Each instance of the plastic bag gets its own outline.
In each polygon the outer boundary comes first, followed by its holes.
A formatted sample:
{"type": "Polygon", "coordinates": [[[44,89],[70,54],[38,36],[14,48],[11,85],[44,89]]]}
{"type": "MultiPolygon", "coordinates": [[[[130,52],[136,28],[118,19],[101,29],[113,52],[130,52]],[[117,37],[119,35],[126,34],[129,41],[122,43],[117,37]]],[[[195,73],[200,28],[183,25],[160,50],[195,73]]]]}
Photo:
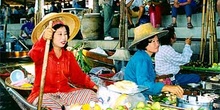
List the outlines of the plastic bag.
{"type": "Polygon", "coordinates": [[[142,93],[138,93],[133,95],[122,94],[114,92],[109,90],[105,87],[101,86],[97,92],[97,97],[98,97],[100,102],[103,104],[104,108],[106,108],[110,107],[114,109],[118,106],[123,105],[127,106],[130,109],[128,110],[135,108],[138,102],[142,101],[144,102],[146,100],[143,94],[142,93]]]}
{"type": "Polygon", "coordinates": [[[122,67],[120,71],[115,74],[111,79],[116,81],[117,80],[123,80],[124,78],[123,79],[125,71],[125,67],[122,67]]]}

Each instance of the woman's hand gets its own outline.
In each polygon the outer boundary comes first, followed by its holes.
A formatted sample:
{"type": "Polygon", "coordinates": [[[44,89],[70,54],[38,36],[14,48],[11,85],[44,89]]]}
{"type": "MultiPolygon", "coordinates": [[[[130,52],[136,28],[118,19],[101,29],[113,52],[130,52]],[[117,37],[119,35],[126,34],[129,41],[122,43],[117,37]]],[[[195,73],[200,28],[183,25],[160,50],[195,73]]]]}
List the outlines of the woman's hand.
{"type": "Polygon", "coordinates": [[[46,40],[51,40],[52,38],[52,36],[55,30],[52,28],[53,21],[50,21],[48,26],[45,30],[43,35],[43,39],[46,40]]]}
{"type": "Polygon", "coordinates": [[[167,92],[167,91],[172,93],[176,95],[177,97],[182,98],[183,96],[184,90],[178,85],[165,85],[162,90],[162,92],[167,92]]]}
{"type": "Polygon", "coordinates": [[[96,85],[92,88],[97,91],[98,90],[98,86],[96,85]]]}

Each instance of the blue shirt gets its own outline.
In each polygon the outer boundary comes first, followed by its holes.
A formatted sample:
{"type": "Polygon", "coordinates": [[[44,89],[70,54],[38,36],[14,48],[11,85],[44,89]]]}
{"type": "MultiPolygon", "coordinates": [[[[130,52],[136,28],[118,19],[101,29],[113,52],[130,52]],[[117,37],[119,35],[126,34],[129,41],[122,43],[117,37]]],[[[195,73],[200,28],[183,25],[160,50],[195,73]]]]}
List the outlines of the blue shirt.
{"type": "MultiPolygon", "coordinates": [[[[143,5],[143,0],[134,0],[130,8],[131,9],[133,9],[135,7],[141,7],[139,6],[143,5]]],[[[126,0],[126,4],[127,4],[132,0],[126,0]]]]}
{"type": "Polygon", "coordinates": [[[148,89],[145,91],[143,93],[146,99],[150,99],[147,97],[150,95],[156,95],[160,94],[162,89],[164,85],[163,83],[159,82],[155,82],[156,74],[154,70],[154,67],[150,56],[143,50],[138,50],[131,58],[126,66],[124,77],[125,80],[129,80],[134,82],[138,85],[142,85],[147,87],[148,89]]]}
{"type": "Polygon", "coordinates": [[[22,25],[21,30],[24,30],[28,35],[32,35],[31,34],[34,28],[35,27],[33,22],[28,21],[27,23],[26,21],[26,23],[22,25]]]}
{"type": "Polygon", "coordinates": [[[159,47],[159,51],[155,54],[155,69],[157,74],[159,75],[172,74],[174,75],[178,73],[180,69],[180,66],[185,64],[189,62],[191,58],[193,51],[191,49],[190,45],[186,44],[184,47],[183,51],[182,53],[176,52],[172,46],[168,45],[163,45],[159,47]]]}
{"type": "MultiPolygon", "coordinates": [[[[190,5],[194,7],[195,6],[198,4],[194,1],[196,0],[191,0],[191,1],[190,5]]],[[[179,3],[183,3],[188,1],[187,0],[178,0],[179,3]]]]}

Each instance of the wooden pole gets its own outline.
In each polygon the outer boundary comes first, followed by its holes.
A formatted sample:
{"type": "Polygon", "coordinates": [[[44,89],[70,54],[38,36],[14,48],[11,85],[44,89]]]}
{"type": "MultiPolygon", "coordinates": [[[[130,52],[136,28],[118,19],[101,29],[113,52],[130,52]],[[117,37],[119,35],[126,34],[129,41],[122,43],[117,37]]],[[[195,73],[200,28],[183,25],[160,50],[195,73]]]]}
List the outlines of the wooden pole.
{"type": "Polygon", "coordinates": [[[93,13],[100,13],[99,4],[98,5],[98,0],[93,0],[93,13]]]}
{"type": "Polygon", "coordinates": [[[200,61],[202,61],[203,63],[204,59],[205,46],[206,42],[205,29],[205,25],[206,25],[204,21],[205,21],[205,13],[206,7],[205,6],[206,4],[206,0],[203,0],[202,16],[202,28],[201,32],[203,33],[201,33],[202,37],[201,35],[200,49],[200,61]]]}
{"type": "Polygon", "coordinates": [[[127,17],[125,11],[125,0],[121,0],[120,5],[120,20],[119,31],[119,35],[120,47],[125,47],[125,34],[126,36],[125,31],[125,20],[126,22],[125,17],[127,17]]]}
{"type": "Polygon", "coordinates": [[[213,64],[214,60],[214,48],[215,44],[214,43],[214,39],[213,26],[213,7],[212,0],[210,0],[210,33],[211,41],[210,41],[212,44],[211,49],[211,53],[212,57],[211,55],[212,60],[211,58],[211,63],[209,64],[213,64]]]}
{"type": "Polygon", "coordinates": [[[218,59],[219,61],[218,56],[218,44],[216,32],[215,16],[215,12],[214,9],[215,11],[214,7],[215,7],[213,0],[211,2],[212,7],[211,8],[212,14],[211,12],[212,16],[212,26],[213,40],[214,45],[213,48],[213,62],[217,63],[218,61],[219,63],[218,59]]]}
{"type": "Polygon", "coordinates": [[[35,19],[35,25],[37,25],[41,20],[44,14],[43,9],[44,9],[42,5],[44,4],[44,0],[35,0],[35,12],[34,19],[35,17],[34,21],[35,19]]]}
{"type": "MultiPolygon", "coordinates": [[[[43,65],[41,78],[40,89],[40,93],[38,101],[38,106],[37,110],[41,110],[43,96],[44,88],[45,79],[46,73],[47,64],[48,58],[49,48],[50,44],[50,40],[47,40],[46,42],[44,56],[43,65]]],[[[49,24],[49,28],[52,28],[52,21],[50,21],[49,24]]]]}
{"type": "MultiPolygon", "coordinates": [[[[50,40],[47,40],[46,42],[44,56],[42,71],[40,86],[40,91],[39,95],[38,104],[37,110],[41,110],[43,96],[44,88],[45,79],[46,73],[47,61],[48,57],[49,49],[50,40]]],[[[44,0],[35,0],[35,16],[34,14],[35,20],[35,25],[37,25],[41,20],[44,14],[43,9],[44,0]]],[[[49,27],[52,27],[52,22],[50,22],[49,25],[49,27]]]]}

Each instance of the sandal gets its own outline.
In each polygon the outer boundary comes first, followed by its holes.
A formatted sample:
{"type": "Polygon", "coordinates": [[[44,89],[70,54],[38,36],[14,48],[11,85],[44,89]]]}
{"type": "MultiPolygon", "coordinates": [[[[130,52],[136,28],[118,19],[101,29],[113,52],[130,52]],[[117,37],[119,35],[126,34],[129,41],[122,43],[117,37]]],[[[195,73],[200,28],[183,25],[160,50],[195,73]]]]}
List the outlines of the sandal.
{"type": "Polygon", "coordinates": [[[190,23],[192,22],[188,23],[187,24],[187,28],[191,29],[192,27],[193,29],[193,25],[190,23]]]}

